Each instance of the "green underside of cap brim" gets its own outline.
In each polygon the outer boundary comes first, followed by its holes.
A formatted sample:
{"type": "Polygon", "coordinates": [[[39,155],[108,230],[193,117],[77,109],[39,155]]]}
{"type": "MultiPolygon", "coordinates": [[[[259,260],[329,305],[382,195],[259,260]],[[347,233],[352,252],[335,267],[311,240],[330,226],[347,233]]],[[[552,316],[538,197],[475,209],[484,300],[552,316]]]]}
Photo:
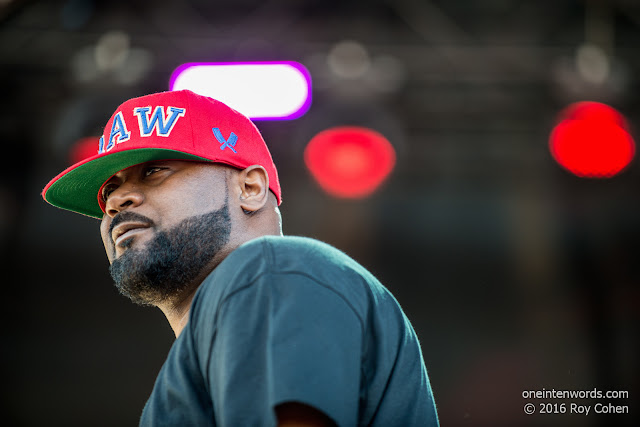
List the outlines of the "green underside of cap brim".
{"type": "Polygon", "coordinates": [[[205,158],[175,150],[152,148],[142,148],[118,152],[87,162],[71,170],[56,181],[48,188],[44,196],[46,201],[57,207],[99,219],[103,217],[103,212],[98,202],[98,191],[106,181],[119,171],[138,164],[155,160],[167,160],[171,159],[180,160],[212,161],[205,158]]]}

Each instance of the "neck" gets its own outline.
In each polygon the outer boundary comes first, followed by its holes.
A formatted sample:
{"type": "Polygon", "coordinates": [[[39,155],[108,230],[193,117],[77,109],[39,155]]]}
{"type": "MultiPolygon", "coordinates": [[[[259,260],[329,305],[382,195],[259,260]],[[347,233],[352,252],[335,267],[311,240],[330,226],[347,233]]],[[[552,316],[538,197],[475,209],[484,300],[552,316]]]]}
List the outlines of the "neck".
{"type": "Polygon", "coordinates": [[[196,291],[194,290],[185,297],[177,301],[172,301],[165,304],[157,305],[165,315],[176,337],[178,337],[188,322],[191,304],[196,291]]]}
{"type": "Polygon", "coordinates": [[[191,305],[196,292],[201,284],[206,278],[217,266],[233,249],[231,248],[226,248],[218,253],[195,279],[191,282],[189,286],[185,287],[183,292],[168,299],[156,305],[164,313],[177,339],[188,322],[191,305]]]}
{"type": "Polygon", "coordinates": [[[256,233],[255,235],[245,235],[233,245],[229,245],[215,256],[208,265],[193,282],[193,286],[187,287],[185,291],[179,295],[163,302],[157,305],[165,315],[177,339],[188,322],[191,305],[196,292],[200,285],[225,257],[242,243],[264,235],[282,235],[280,223],[278,222],[277,226],[273,226],[272,229],[267,232],[256,233]]]}

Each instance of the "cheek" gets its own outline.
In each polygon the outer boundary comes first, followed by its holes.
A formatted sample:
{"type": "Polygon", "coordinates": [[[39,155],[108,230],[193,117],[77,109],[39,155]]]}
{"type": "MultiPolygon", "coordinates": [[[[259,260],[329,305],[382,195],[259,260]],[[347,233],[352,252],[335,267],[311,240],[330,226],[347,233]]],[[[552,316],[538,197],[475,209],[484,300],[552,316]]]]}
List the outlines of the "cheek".
{"type": "Polygon", "coordinates": [[[104,247],[108,258],[111,263],[115,254],[115,248],[112,241],[111,237],[108,232],[111,221],[108,221],[103,219],[103,220],[100,226],[100,232],[104,247]]]}
{"type": "Polygon", "coordinates": [[[211,212],[221,208],[230,194],[228,186],[223,169],[217,168],[209,165],[196,163],[167,177],[159,186],[147,188],[146,199],[147,208],[155,214],[154,221],[163,226],[171,226],[186,218],[211,212]]]}
{"type": "Polygon", "coordinates": [[[165,227],[174,225],[187,218],[200,215],[211,212],[223,206],[225,201],[225,197],[224,193],[218,196],[202,191],[198,192],[191,188],[186,191],[180,192],[165,193],[162,197],[158,198],[158,202],[153,203],[154,207],[155,221],[165,227]]]}

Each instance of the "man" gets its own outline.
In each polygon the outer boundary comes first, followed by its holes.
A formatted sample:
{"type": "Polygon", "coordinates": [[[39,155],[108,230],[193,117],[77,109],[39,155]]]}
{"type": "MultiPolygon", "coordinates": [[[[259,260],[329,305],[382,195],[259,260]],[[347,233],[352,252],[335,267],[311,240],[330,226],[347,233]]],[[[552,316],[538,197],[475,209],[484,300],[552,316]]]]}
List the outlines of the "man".
{"type": "Polygon", "coordinates": [[[338,250],[312,239],[282,236],[280,215],[281,191],[275,166],[259,131],[249,119],[216,100],[185,91],[154,94],[132,99],[122,104],[111,117],[99,142],[98,154],[66,169],[43,189],[43,198],[55,206],[101,219],[101,235],[110,263],[110,272],[120,292],[136,303],[160,307],[177,336],[140,419],[140,425],[205,426],[293,425],[323,426],[327,425],[426,426],[438,424],[434,401],[416,334],[393,296],[364,268],[338,250]]]}

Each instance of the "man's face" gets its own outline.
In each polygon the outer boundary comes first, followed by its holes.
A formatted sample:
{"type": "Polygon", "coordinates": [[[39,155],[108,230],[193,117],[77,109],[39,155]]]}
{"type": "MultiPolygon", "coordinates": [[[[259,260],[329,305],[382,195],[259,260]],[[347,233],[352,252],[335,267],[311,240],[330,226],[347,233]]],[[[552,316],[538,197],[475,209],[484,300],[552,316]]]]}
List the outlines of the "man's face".
{"type": "Polygon", "coordinates": [[[222,251],[229,240],[231,228],[228,205],[228,192],[224,166],[184,161],[160,161],[141,164],[119,172],[105,184],[102,197],[107,201],[101,227],[102,239],[111,264],[110,272],[120,292],[140,304],[156,305],[194,285],[194,281],[203,279],[202,275],[222,251]]]}

